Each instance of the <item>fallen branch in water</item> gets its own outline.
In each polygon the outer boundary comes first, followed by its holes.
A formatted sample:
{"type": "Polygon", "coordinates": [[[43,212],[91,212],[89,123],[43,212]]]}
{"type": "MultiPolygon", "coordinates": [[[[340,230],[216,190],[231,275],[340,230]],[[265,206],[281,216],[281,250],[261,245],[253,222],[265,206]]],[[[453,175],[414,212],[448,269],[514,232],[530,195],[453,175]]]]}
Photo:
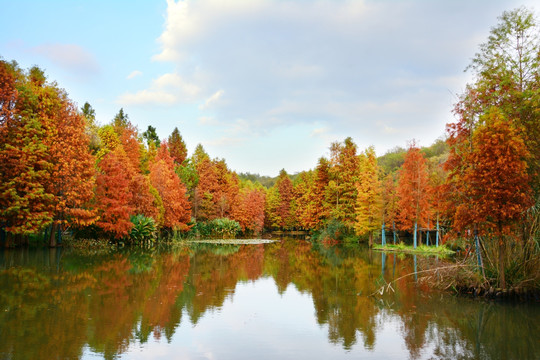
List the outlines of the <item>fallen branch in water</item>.
{"type": "MultiPolygon", "coordinates": [[[[391,289],[394,293],[395,291],[392,286],[392,283],[395,283],[400,280],[410,276],[425,273],[432,273],[446,270],[464,268],[475,268],[476,266],[468,264],[456,264],[452,265],[442,266],[431,269],[422,270],[410,273],[409,273],[391,281],[382,286],[369,296],[375,296],[378,292],[381,296],[383,294],[386,288],[387,291],[391,289]]],[[[457,284],[455,277],[445,288],[445,290],[457,284]]]]}

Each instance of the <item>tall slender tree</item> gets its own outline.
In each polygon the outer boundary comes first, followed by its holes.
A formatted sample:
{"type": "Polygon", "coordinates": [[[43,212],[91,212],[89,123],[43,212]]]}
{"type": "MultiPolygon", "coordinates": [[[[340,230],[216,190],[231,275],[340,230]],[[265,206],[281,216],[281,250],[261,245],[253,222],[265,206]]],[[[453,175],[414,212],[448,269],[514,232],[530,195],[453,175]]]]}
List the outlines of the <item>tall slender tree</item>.
{"type": "Polygon", "coordinates": [[[368,235],[369,239],[369,246],[373,246],[373,231],[379,228],[382,222],[382,190],[381,183],[379,179],[379,169],[373,146],[369,147],[362,155],[359,175],[357,184],[356,217],[355,230],[357,235],[368,235]]]}
{"type": "Polygon", "coordinates": [[[343,143],[333,143],[330,148],[331,152],[329,175],[329,181],[326,193],[326,199],[331,205],[330,216],[334,219],[341,221],[346,227],[353,229],[356,221],[355,216],[355,208],[357,192],[356,184],[358,180],[359,168],[359,159],[357,155],[357,146],[349,136],[343,143]]]}
{"type": "Polygon", "coordinates": [[[186,195],[186,188],[174,171],[174,161],[170,155],[166,141],[161,144],[154,162],[150,166],[150,177],[152,184],[157,190],[163,202],[164,210],[163,227],[177,230],[189,230],[188,224],[191,220],[191,208],[186,195]]]}
{"type": "Polygon", "coordinates": [[[489,36],[486,42],[480,45],[479,49],[468,68],[475,77],[473,83],[468,85],[455,107],[455,112],[458,117],[459,121],[450,128],[452,132],[467,132],[470,140],[481,116],[494,106],[502,112],[507,120],[516,123],[522,131],[526,147],[531,155],[528,160],[528,170],[530,177],[530,183],[536,193],[537,198],[540,193],[540,113],[538,109],[540,105],[540,32],[539,22],[532,11],[524,7],[505,12],[499,18],[498,24],[492,28],[489,36]]]}
{"type": "MultiPolygon", "coordinates": [[[[53,86],[47,86],[41,96],[40,118],[50,122],[52,136],[47,138],[47,144],[49,148],[49,156],[52,166],[50,170],[51,176],[45,187],[47,192],[54,196],[51,204],[54,217],[54,227],[60,227],[65,224],[75,224],[79,226],[85,226],[94,223],[96,219],[96,214],[89,204],[93,196],[93,190],[95,183],[94,157],[89,152],[89,138],[85,131],[86,127],[86,118],[81,114],[63,91],[53,86]]],[[[56,246],[56,241],[52,231],[49,245],[56,246]]]]}
{"type": "Polygon", "coordinates": [[[173,159],[177,165],[182,165],[184,161],[187,157],[187,150],[186,145],[177,127],[176,126],[168,139],[169,150],[173,159]]]}
{"type": "Polygon", "coordinates": [[[101,229],[119,239],[128,235],[133,225],[129,217],[134,214],[134,209],[131,204],[132,194],[129,189],[130,178],[130,174],[127,157],[122,147],[118,146],[113,150],[107,153],[98,164],[99,169],[97,177],[96,198],[96,205],[98,209],[99,217],[97,224],[101,229]]]}
{"type": "Polygon", "coordinates": [[[429,212],[429,188],[428,175],[426,165],[426,160],[414,142],[409,147],[406,155],[404,164],[400,170],[397,191],[399,212],[397,217],[399,228],[403,230],[413,231],[414,241],[414,246],[417,247],[417,230],[418,226],[426,226],[429,212]]]}
{"type": "Polygon", "coordinates": [[[48,147],[45,140],[50,136],[50,128],[41,122],[38,115],[39,107],[39,99],[36,93],[42,83],[34,82],[14,64],[0,61],[0,227],[8,231],[8,245],[10,234],[27,234],[36,232],[52,222],[54,215],[49,205],[53,196],[45,191],[44,184],[49,181],[51,164],[48,155],[48,147]]]}
{"type": "Polygon", "coordinates": [[[465,226],[472,223],[479,223],[485,226],[495,228],[498,235],[499,261],[499,277],[501,286],[506,288],[505,273],[505,246],[504,233],[508,231],[507,226],[519,218],[526,209],[532,205],[532,192],[528,182],[527,165],[526,160],[529,154],[519,131],[510,123],[498,109],[494,108],[481,118],[481,123],[475,132],[472,139],[474,150],[468,157],[469,165],[463,177],[466,195],[471,201],[471,205],[466,208],[457,208],[455,226],[465,226]]]}
{"type": "Polygon", "coordinates": [[[396,221],[398,209],[397,204],[397,196],[395,180],[395,173],[390,173],[386,176],[382,185],[383,187],[382,197],[383,211],[383,219],[384,223],[392,227],[393,237],[394,244],[396,240],[396,221]]]}

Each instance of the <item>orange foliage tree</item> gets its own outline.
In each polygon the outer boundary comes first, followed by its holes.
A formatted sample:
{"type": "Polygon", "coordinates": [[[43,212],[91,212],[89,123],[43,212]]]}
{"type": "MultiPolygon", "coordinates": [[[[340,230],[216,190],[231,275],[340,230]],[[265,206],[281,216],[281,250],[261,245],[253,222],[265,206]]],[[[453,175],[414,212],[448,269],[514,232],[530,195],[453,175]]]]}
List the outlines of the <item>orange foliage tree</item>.
{"type": "Polygon", "coordinates": [[[293,190],[295,202],[295,215],[300,226],[305,229],[311,229],[313,222],[313,174],[310,170],[309,172],[301,172],[294,183],[294,190],[293,190]]]}
{"type": "Polygon", "coordinates": [[[492,108],[486,115],[481,118],[482,122],[475,131],[472,138],[473,150],[468,157],[468,166],[463,175],[463,183],[465,196],[470,202],[468,207],[461,203],[456,212],[455,226],[464,226],[474,223],[482,224],[486,227],[496,227],[499,239],[499,272],[501,287],[505,288],[504,263],[504,240],[503,235],[506,226],[517,220],[526,209],[532,205],[532,191],[528,182],[527,161],[529,153],[518,131],[504,116],[498,109],[492,108]]]}
{"type": "Polygon", "coordinates": [[[187,150],[185,142],[184,142],[180,133],[176,126],[171,134],[168,139],[169,152],[174,161],[178,165],[182,165],[184,161],[187,157],[187,150]]]}
{"type": "Polygon", "coordinates": [[[237,175],[229,170],[224,160],[213,161],[217,177],[217,181],[219,188],[216,194],[213,195],[216,211],[215,210],[216,216],[221,218],[230,217],[232,208],[235,206],[236,197],[239,190],[239,181],[237,175]]]}
{"type": "Polygon", "coordinates": [[[151,184],[149,177],[142,172],[142,155],[144,147],[138,134],[137,128],[131,124],[127,119],[124,125],[120,130],[121,132],[119,139],[120,143],[126,154],[129,164],[128,168],[130,181],[129,186],[132,197],[130,203],[136,214],[141,214],[147,217],[152,217],[158,224],[162,223],[162,219],[164,211],[162,201],[156,189],[151,184]]]}
{"type": "Polygon", "coordinates": [[[326,201],[326,192],[329,182],[330,162],[324,157],[319,159],[315,172],[313,183],[313,188],[311,192],[311,197],[309,214],[310,222],[310,228],[317,230],[320,230],[324,225],[324,221],[329,217],[329,205],[326,201]]]}
{"type": "Polygon", "coordinates": [[[38,231],[43,227],[51,223],[53,216],[51,209],[48,205],[52,199],[52,195],[45,192],[44,185],[50,177],[49,170],[51,166],[48,156],[48,148],[44,143],[49,135],[48,128],[43,126],[37,115],[38,107],[38,99],[34,91],[41,83],[33,81],[14,65],[0,60],[0,227],[8,231],[8,244],[10,234],[28,234],[38,231]]]}
{"type": "MultiPolygon", "coordinates": [[[[52,136],[47,138],[46,142],[48,146],[49,159],[52,166],[50,170],[51,175],[45,187],[47,192],[53,195],[51,206],[53,214],[54,228],[63,224],[75,224],[79,226],[88,226],[96,221],[96,212],[88,205],[92,198],[95,181],[94,158],[89,151],[89,139],[86,133],[86,118],[81,114],[63,91],[53,87],[43,88],[40,104],[40,118],[50,123],[52,136]]],[[[56,239],[52,230],[49,245],[56,246],[56,239]]]]}
{"type": "Polygon", "coordinates": [[[414,230],[414,245],[416,248],[417,242],[417,226],[426,226],[429,213],[429,182],[426,164],[426,160],[418,147],[413,142],[409,147],[405,157],[405,161],[400,170],[397,190],[398,198],[398,206],[399,212],[397,217],[399,228],[403,230],[414,230]]]}
{"type": "Polygon", "coordinates": [[[289,229],[293,227],[295,222],[294,213],[291,209],[291,204],[294,198],[292,181],[286,171],[282,169],[276,182],[275,187],[279,195],[279,201],[275,210],[280,221],[278,225],[280,228],[289,229]]]}
{"type": "Polygon", "coordinates": [[[98,209],[99,219],[96,224],[101,229],[119,239],[127,236],[133,225],[129,218],[135,210],[131,204],[132,195],[129,189],[130,175],[128,160],[126,155],[122,147],[119,146],[106,154],[98,165],[99,168],[97,177],[96,198],[96,205],[98,209]]]}
{"type": "Polygon", "coordinates": [[[194,217],[198,220],[211,220],[216,218],[216,205],[220,188],[218,181],[218,175],[214,164],[204,150],[201,150],[199,157],[195,162],[195,165],[199,180],[195,189],[194,200],[194,217]]]}
{"type": "Polygon", "coordinates": [[[446,189],[445,183],[447,174],[444,169],[444,164],[437,164],[432,165],[429,178],[430,188],[431,192],[430,201],[431,214],[430,218],[434,219],[436,226],[436,238],[435,242],[438,247],[440,238],[440,225],[441,215],[445,215],[445,199],[449,196],[446,193],[446,189]]]}
{"type": "Polygon", "coordinates": [[[382,220],[382,201],[381,197],[382,193],[381,183],[379,179],[379,169],[373,146],[369,147],[362,156],[357,185],[357,197],[355,211],[356,217],[355,230],[356,234],[360,236],[368,234],[369,238],[369,246],[373,246],[373,231],[378,228],[382,220]]]}
{"type": "Polygon", "coordinates": [[[356,185],[358,179],[359,167],[359,159],[357,155],[357,147],[349,136],[343,143],[333,143],[330,148],[331,152],[329,175],[329,181],[326,193],[327,197],[326,199],[330,206],[330,216],[334,219],[341,221],[348,228],[353,229],[356,221],[355,216],[355,209],[357,192],[356,185]]]}
{"type": "Polygon", "coordinates": [[[240,224],[242,231],[257,234],[261,233],[264,225],[265,194],[264,187],[253,184],[251,181],[246,181],[240,185],[240,186],[235,205],[232,210],[232,218],[240,224]]]}
{"type": "Polygon", "coordinates": [[[188,229],[188,224],[191,219],[191,207],[186,196],[186,188],[174,171],[174,161],[169,153],[167,142],[165,140],[161,145],[154,161],[150,166],[150,177],[152,185],[156,188],[163,202],[164,210],[163,222],[161,225],[166,228],[184,230],[188,229]]]}
{"type": "Polygon", "coordinates": [[[388,224],[392,224],[392,228],[394,241],[395,245],[396,237],[396,230],[395,225],[397,214],[397,197],[396,186],[393,173],[389,173],[386,177],[382,185],[383,187],[382,197],[383,211],[383,221],[388,224]]]}
{"type": "MultiPolygon", "coordinates": [[[[13,64],[1,62],[0,68],[1,90],[1,130],[2,143],[0,150],[2,161],[2,184],[0,189],[4,220],[7,231],[19,234],[35,233],[45,226],[53,223],[55,228],[63,224],[89,225],[95,221],[95,212],[88,206],[93,194],[94,179],[93,158],[88,149],[89,139],[85,132],[85,119],[77,110],[64,91],[59,89],[55,84],[47,84],[43,71],[36,67],[31,68],[26,75],[13,64]]],[[[52,246],[56,245],[52,230],[50,239],[52,246]]]]}

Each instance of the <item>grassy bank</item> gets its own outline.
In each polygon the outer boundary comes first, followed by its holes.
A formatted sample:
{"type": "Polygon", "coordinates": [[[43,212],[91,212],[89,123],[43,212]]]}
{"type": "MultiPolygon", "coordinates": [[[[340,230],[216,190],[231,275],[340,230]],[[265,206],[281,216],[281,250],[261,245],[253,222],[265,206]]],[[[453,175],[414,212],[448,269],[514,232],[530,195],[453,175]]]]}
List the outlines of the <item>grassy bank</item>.
{"type": "Polygon", "coordinates": [[[449,249],[445,245],[437,246],[432,246],[420,245],[415,248],[412,246],[400,243],[395,245],[391,244],[384,245],[378,244],[374,244],[373,247],[374,250],[383,251],[388,251],[406,253],[430,255],[449,256],[454,254],[455,252],[449,249]]]}

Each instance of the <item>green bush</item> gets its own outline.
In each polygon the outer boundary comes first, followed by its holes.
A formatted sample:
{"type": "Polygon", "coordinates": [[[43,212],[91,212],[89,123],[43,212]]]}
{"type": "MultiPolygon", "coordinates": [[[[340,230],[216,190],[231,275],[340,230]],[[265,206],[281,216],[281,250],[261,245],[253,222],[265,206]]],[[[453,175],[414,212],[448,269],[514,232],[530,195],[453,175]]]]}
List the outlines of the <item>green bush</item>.
{"type": "Polygon", "coordinates": [[[351,242],[358,241],[358,237],[354,235],[354,230],[346,226],[345,224],[338,220],[333,219],[327,223],[325,228],[321,230],[318,234],[314,234],[314,238],[319,241],[332,240],[351,242]]]}
{"type": "Polygon", "coordinates": [[[241,231],[240,224],[236,221],[226,218],[220,218],[205,222],[200,222],[196,223],[194,227],[190,231],[193,237],[202,238],[220,238],[218,239],[235,238],[241,231]]]}
{"type": "Polygon", "coordinates": [[[140,214],[139,215],[133,216],[130,219],[133,224],[129,237],[133,242],[141,242],[155,239],[157,235],[157,228],[154,219],[140,214]]]}

